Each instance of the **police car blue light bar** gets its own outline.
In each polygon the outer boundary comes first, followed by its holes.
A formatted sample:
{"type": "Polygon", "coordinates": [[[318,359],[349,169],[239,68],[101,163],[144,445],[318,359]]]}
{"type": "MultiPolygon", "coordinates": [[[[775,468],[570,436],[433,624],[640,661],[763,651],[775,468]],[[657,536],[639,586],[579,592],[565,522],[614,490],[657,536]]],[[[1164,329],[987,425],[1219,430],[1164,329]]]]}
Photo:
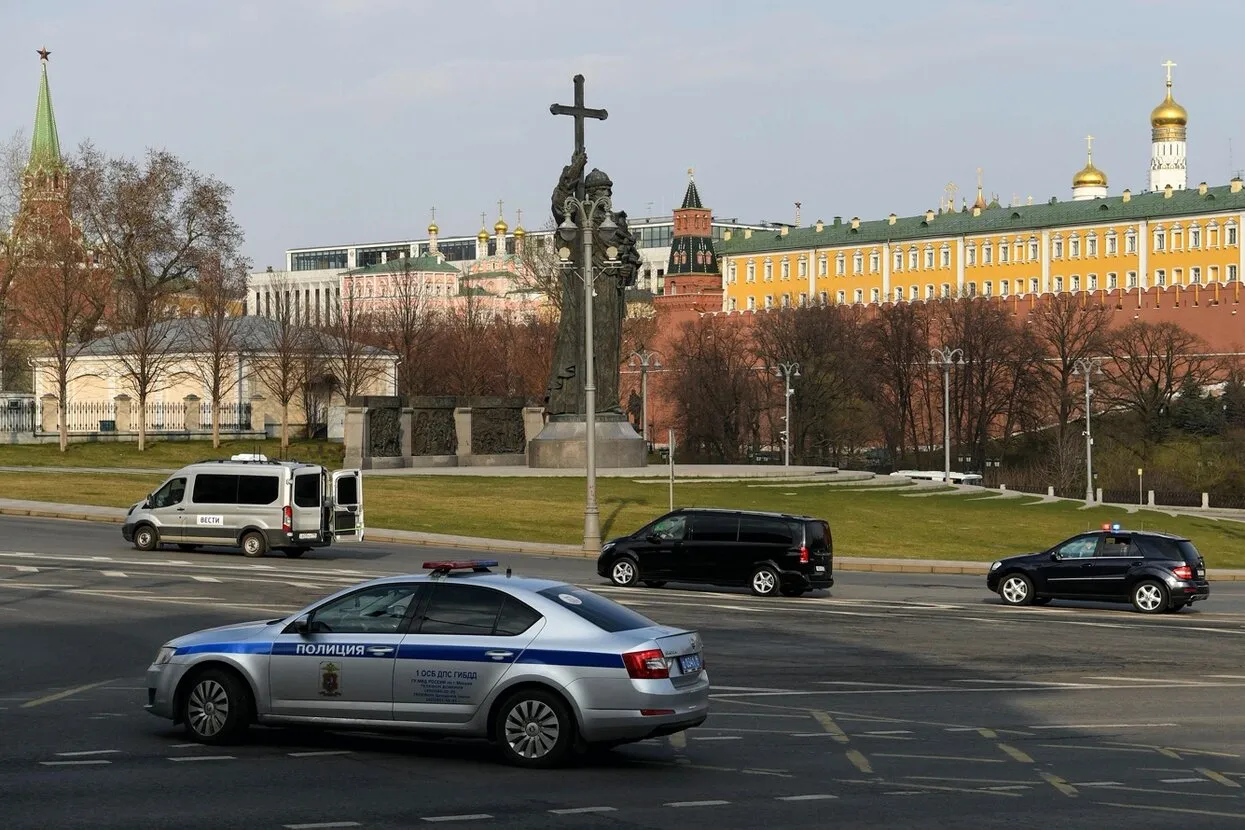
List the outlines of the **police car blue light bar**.
{"type": "Polygon", "coordinates": [[[446,573],[459,570],[484,571],[499,564],[496,560],[448,560],[446,561],[432,561],[424,562],[422,567],[431,570],[435,573],[446,573]]]}
{"type": "Polygon", "coordinates": [[[1102,526],[1102,530],[1110,532],[1119,532],[1121,529],[1121,525],[1118,523],[1104,523],[1102,526]]]}

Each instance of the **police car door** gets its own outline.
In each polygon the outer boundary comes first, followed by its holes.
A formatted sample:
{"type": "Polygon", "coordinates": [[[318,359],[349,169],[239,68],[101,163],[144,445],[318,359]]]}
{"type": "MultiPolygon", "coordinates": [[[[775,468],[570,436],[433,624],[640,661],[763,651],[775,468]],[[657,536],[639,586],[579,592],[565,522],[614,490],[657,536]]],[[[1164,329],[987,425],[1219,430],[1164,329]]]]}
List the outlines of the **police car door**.
{"type": "Polygon", "coordinates": [[[403,634],[419,600],[422,585],[411,583],[387,583],[367,587],[330,600],[292,623],[274,641],[269,666],[269,689],[272,715],[379,720],[391,720],[394,666],[403,634]]]}
{"type": "Polygon", "coordinates": [[[333,503],[332,531],[335,541],[362,541],[364,532],[363,491],[362,475],[360,469],[334,471],[331,476],[333,503]]]}
{"type": "Polygon", "coordinates": [[[394,678],[394,720],[430,723],[465,723],[472,718],[497,684],[504,678],[545,624],[544,617],[517,598],[485,586],[443,581],[434,584],[429,600],[403,639],[394,678]]]}

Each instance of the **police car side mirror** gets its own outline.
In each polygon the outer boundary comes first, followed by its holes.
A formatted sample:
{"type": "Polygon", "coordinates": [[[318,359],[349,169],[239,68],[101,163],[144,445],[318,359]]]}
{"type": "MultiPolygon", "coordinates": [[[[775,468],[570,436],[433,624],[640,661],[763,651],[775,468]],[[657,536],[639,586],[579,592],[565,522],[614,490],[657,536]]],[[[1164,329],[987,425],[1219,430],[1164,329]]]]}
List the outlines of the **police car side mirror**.
{"type": "Polygon", "coordinates": [[[654,533],[651,533],[646,536],[646,541],[651,544],[658,544],[662,541],[662,537],[658,534],[654,533]]]}
{"type": "Polygon", "coordinates": [[[302,635],[310,634],[310,618],[308,615],[304,615],[297,618],[292,624],[293,632],[302,635]]]}
{"type": "Polygon", "coordinates": [[[1060,557],[1059,553],[1053,550],[1049,555],[1050,561],[1059,561],[1060,557]]]}

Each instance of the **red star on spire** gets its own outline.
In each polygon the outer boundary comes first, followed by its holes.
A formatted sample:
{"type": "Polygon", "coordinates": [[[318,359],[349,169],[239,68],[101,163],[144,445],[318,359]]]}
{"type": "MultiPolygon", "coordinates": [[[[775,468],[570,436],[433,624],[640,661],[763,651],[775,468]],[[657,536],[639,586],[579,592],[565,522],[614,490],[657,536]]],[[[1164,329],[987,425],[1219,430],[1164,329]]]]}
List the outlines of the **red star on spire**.
{"type": "Polygon", "coordinates": [[[50,56],[51,52],[44,47],[38,50],[37,51],[42,61],[48,61],[50,56]]]}

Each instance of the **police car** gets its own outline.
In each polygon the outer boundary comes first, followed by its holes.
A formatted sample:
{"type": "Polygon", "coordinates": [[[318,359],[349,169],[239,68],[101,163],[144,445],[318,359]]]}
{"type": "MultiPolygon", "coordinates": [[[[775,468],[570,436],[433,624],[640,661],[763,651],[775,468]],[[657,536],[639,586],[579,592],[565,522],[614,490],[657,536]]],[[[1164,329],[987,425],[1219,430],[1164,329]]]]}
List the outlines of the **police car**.
{"type": "Polygon", "coordinates": [[[496,744],[509,762],[543,768],[565,761],[573,750],[616,745],[679,732],[701,724],[707,716],[709,684],[699,633],[661,626],[630,609],[582,588],[559,582],[494,573],[495,561],[424,562],[430,573],[377,579],[340,591],[286,618],[213,628],[176,638],[162,646],[148,671],[148,712],[183,724],[193,740],[214,744],[235,740],[250,724],[292,724],[486,738],[496,744]]]}

